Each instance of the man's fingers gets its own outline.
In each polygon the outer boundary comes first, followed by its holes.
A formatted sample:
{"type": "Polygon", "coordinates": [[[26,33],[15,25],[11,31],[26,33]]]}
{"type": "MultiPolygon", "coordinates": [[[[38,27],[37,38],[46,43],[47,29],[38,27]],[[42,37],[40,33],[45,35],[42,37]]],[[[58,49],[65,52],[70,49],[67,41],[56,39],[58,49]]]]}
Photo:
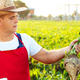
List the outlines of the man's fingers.
{"type": "Polygon", "coordinates": [[[75,48],[76,52],[79,53],[80,51],[80,45],[76,45],[75,48]]]}
{"type": "Polygon", "coordinates": [[[70,45],[71,49],[73,45],[77,42],[78,42],[78,39],[77,39],[73,41],[72,41],[70,45]]]}
{"type": "Polygon", "coordinates": [[[71,43],[76,44],[74,43],[78,42],[78,39],[75,40],[71,43]]]}

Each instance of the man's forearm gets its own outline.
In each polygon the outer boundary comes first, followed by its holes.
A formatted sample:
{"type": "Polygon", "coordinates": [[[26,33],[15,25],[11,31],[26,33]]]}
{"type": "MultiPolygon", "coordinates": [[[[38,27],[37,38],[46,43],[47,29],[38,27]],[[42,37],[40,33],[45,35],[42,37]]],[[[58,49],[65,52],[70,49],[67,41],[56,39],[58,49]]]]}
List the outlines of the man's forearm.
{"type": "Polygon", "coordinates": [[[37,60],[41,62],[46,64],[50,64],[60,60],[61,59],[65,56],[65,53],[68,53],[70,51],[70,47],[68,46],[57,50],[53,50],[47,51],[47,50],[42,48],[38,53],[33,56],[32,57],[37,60]]]}
{"type": "Polygon", "coordinates": [[[66,55],[64,54],[66,54],[70,51],[70,47],[68,45],[67,47],[61,48],[62,49],[48,51],[49,52],[45,54],[47,54],[47,59],[48,59],[47,63],[50,64],[48,63],[53,63],[60,60],[61,59],[66,55]]]}

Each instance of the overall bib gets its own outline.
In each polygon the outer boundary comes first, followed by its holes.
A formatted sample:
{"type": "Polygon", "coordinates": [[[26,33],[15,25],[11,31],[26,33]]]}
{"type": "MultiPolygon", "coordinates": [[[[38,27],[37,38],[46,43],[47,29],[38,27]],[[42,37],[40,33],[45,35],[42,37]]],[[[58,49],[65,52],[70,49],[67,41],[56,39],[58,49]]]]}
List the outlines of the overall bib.
{"type": "Polygon", "coordinates": [[[17,49],[4,51],[0,51],[0,78],[7,78],[9,80],[30,80],[29,68],[28,57],[28,53],[21,39],[21,38],[20,34],[16,33],[18,34],[15,34],[18,39],[19,43],[19,45],[17,49]]]}

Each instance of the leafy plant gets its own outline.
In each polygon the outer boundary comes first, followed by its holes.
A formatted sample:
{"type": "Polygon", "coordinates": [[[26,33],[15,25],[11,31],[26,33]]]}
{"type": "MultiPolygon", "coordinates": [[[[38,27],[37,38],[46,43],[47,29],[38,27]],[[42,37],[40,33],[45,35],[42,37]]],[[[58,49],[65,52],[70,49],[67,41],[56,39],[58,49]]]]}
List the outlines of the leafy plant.
{"type": "MultiPolygon", "coordinates": [[[[19,21],[18,25],[18,29],[17,32],[25,33],[29,35],[40,45],[44,48],[48,49],[49,50],[53,49],[57,49],[68,46],[73,40],[78,38],[79,36],[80,38],[80,21],[48,21],[32,20],[26,20],[28,21],[24,20],[26,21],[19,21]]],[[[63,60],[64,62],[63,58],[60,62],[54,64],[46,65],[36,61],[37,60],[35,60],[31,58],[30,71],[31,80],[70,80],[69,77],[68,73],[65,70],[63,64],[63,60]]],[[[80,80],[80,75],[78,75],[78,79],[76,80],[80,80]]]]}

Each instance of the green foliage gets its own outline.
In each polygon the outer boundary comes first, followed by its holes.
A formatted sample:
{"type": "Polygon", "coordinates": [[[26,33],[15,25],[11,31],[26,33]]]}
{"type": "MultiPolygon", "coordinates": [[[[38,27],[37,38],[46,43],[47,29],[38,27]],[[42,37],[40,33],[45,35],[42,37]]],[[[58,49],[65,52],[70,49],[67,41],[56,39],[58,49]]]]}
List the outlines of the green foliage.
{"type": "MultiPolygon", "coordinates": [[[[40,44],[43,47],[49,50],[53,49],[57,49],[68,46],[71,42],[72,41],[75,39],[78,39],[76,38],[80,37],[80,21],[37,21],[34,20],[30,21],[19,21],[18,27],[18,31],[16,32],[26,33],[35,39],[39,45],[40,44]]],[[[31,80],[70,80],[69,76],[65,69],[64,68],[64,59],[63,59],[60,61],[54,64],[50,64],[48,65],[38,62],[35,60],[31,58],[30,68],[30,72],[31,80]]],[[[79,75],[77,80],[79,80],[80,79],[80,75],[79,75]]]]}

